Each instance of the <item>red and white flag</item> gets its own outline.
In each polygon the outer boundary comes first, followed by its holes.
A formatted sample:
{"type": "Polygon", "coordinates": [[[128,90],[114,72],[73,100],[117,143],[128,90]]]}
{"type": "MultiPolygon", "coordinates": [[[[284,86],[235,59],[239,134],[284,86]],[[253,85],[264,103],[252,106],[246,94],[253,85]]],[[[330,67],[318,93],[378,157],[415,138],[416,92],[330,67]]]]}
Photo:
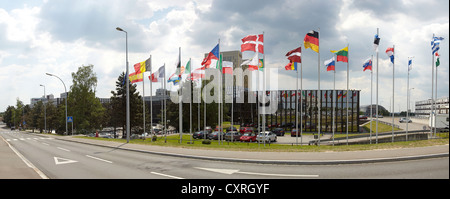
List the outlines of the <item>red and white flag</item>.
{"type": "Polygon", "coordinates": [[[264,54],[264,47],[263,43],[264,41],[263,34],[259,34],[261,35],[251,35],[247,36],[242,39],[243,44],[241,44],[241,52],[248,51],[258,52],[264,54]]]}
{"type": "Polygon", "coordinates": [[[288,52],[286,55],[287,59],[291,61],[292,62],[302,63],[301,62],[301,47],[297,48],[288,52]]]}

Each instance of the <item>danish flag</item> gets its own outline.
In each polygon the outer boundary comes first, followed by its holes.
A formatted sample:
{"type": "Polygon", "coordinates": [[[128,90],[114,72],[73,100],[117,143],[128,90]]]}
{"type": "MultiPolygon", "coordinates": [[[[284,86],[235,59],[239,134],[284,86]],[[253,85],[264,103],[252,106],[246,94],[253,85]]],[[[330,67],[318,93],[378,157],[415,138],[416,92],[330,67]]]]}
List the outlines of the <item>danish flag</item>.
{"type": "Polygon", "coordinates": [[[259,34],[261,35],[251,35],[247,36],[242,39],[243,44],[241,46],[241,52],[248,51],[258,52],[264,54],[264,47],[263,43],[264,41],[263,34],[259,34]]]}

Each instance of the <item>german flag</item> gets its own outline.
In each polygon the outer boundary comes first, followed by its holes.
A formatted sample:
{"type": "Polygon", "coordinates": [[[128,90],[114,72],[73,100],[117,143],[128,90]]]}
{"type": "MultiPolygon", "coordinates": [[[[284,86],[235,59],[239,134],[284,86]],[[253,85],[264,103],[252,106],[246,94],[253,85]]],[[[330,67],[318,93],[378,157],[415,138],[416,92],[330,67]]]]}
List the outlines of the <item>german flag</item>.
{"type": "Polygon", "coordinates": [[[304,39],[304,45],[306,49],[309,48],[310,48],[314,51],[318,53],[319,53],[319,33],[313,30],[306,34],[306,35],[304,39]]]}

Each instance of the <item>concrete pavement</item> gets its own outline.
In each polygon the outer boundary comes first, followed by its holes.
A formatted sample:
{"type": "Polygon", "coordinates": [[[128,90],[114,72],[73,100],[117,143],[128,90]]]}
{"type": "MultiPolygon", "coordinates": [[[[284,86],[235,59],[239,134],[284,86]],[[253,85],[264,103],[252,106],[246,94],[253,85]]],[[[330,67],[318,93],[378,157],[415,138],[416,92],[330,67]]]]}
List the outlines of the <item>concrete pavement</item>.
{"type": "Polygon", "coordinates": [[[201,159],[206,160],[240,162],[266,164],[281,164],[304,165],[322,165],[345,164],[373,163],[378,162],[401,161],[418,159],[442,157],[449,157],[449,145],[435,146],[415,148],[391,149],[360,151],[336,152],[260,152],[238,151],[229,151],[202,149],[193,149],[177,147],[170,147],[147,145],[129,144],[108,141],[77,138],[70,136],[60,136],[46,135],[56,139],[68,141],[108,147],[118,149],[136,151],[146,153],[179,157],[201,159]]]}
{"type": "MultiPolygon", "coordinates": [[[[117,149],[135,151],[143,153],[154,154],[166,156],[207,160],[250,163],[265,164],[313,165],[356,164],[410,160],[432,158],[445,157],[449,157],[449,145],[435,146],[416,148],[362,151],[336,152],[258,152],[236,151],[228,151],[201,149],[193,149],[147,145],[127,144],[109,141],[86,139],[69,136],[60,136],[41,134],[33,134],[39,136],[50,137],[54,139],[112,148],[117,149]]],[[[0,138],[0,178],[46,178],[39,175],[39,170],[20,159],[19,156],[4,138],[0,138]]]]}

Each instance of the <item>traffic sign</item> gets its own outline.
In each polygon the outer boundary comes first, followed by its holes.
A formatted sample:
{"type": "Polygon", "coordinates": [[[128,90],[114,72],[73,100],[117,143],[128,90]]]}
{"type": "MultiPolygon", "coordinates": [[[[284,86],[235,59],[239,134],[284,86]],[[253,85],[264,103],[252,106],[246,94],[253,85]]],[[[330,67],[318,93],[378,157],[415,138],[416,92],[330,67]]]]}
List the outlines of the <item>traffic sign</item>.
{"type": "Polygon", "coordinates": [[[73,122],[73,116],[68,116],[67,118],[67,122],[73,122]]]}

